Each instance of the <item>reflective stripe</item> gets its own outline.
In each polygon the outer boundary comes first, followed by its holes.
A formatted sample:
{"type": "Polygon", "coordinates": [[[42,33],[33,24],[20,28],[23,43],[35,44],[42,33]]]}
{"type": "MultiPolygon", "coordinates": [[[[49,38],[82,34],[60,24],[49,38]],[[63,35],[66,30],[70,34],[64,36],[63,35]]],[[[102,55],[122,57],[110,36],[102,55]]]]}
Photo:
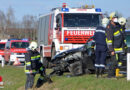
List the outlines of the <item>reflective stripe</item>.
{"type": "Polygon", "coordinates": [[[123,52],[123,49],[121,48],[114,48],[115,52],[118,53],[123,52]]]}
{"type": "MultiPolygon", "coordinates": [[[[30,74],[29,70],[25,70],[25,73],[30,74]]],[[[36,70],[32,70],[32,73],[36,73],[36,70]]]]}
{"type": "Polygon", "coordinates": [[[116,60],[118,60],[118,54],[116,54],[116,60]]]}
{"type": "Polygon", "coordinates": [[[112,40],[109,40],[106,38],[107,45],[112,45],[112,40]]]}
{"type": "Polygon", "coordinates": [[[40,59],[40,55],[36,55],[38,56],[33,56],[32,55],[31,60],[36,60],[40,59]]]}
{"type": "Polygon", "coordinates": [[[42,67],[40,67],[40,69],[42,72],[44,68],[42,67]]]}
{"type": "Polygon", "coordinates": [[[95,67],[99,67],[100,65],[99,64],[95,64],[95,67]]]}
{"type": "Polygon", "coordinates": [[[25,62],[26,66],[30,66],[31,64],[31,62],[25,62]]]}
{"type": "Polygon", "coordinates": [[[94,32],[100,32],[105,33],[105,31],[103,30],[97,30],[94,32]]]}
{"type": "Polygon", "coordinates": [[[123,41],[126,43],[126,40],[123,41]]]}
{"type": "Polygon", "coordinates": [[[103,64],[98,65],[101,67],[105,67],[105,65],[103,64]]]}
{"type": "Polygon", "coordinates": [[[115,32],[114,35],[115,36],[119,36],[120,35],[120,31],[119,30],[115,32]]]}

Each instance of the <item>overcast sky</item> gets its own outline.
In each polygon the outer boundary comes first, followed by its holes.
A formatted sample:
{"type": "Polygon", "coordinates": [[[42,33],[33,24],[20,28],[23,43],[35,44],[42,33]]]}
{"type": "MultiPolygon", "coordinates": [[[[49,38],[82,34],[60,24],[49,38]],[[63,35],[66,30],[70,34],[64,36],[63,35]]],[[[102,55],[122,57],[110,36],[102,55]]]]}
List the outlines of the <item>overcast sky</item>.
{"type": "Polygon", "coordinates": [[[86,4],[94,4],[96,8],[101,8],[103,12],[107,12],[106,11],[110,13],[110,12],[114,11],[118,11],[123,14],[124,17],[130,17],[130,0],[0,0],[0,10],[4,11],[6,14],[7,9],[11,6],[14,10],[16,19],[21,20],[23,16],[28,14],[31,15],[39,16],[39,14],[44,14],[50,11],[51,8],[58,7],[62,6],[62,3],[66,2],[69,7],[75,7],[80,6],[86,4]]]}

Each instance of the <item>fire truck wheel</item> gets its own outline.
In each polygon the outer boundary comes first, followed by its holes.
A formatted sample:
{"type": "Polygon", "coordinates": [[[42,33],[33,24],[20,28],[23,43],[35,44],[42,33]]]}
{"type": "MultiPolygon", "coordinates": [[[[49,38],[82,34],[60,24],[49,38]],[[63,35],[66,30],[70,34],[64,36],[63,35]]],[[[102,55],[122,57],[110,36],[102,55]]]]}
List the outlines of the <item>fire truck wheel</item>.
{"type": "Polygon", "coordinates": [[[75,62],[69,66],[69,70],[70,72],[73,76],[77,76],[83,74],[82,65],[80,61],[76,61],[78,62],[75,62]]]}
{"type": "Polygon", "coordinates": [[[56,54],[56,52],[55,47],[52,47],[51,60],[56,54]]]}
{"type": "Polygon", "coordinates": [[[48,63],[49,63],[47,58],[44,57],[42,63],[43,61],[43,66],[46,68],[48,68],[48,63]]]}

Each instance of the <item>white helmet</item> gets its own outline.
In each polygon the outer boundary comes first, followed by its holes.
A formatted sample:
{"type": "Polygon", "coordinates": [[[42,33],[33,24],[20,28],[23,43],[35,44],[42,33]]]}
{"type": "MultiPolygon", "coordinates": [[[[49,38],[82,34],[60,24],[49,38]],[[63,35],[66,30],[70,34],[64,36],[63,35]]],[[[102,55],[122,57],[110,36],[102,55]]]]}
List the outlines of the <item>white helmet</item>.
{"type": "Polygon", "coordinates": [[[118,19],[118,23],[121,25],[125,25],[126,23],[126,19],[123,17],[122,17],[118,19]]]}
{"type": "Polygon", "coordinates": [[[34,50],[36,49],[38,45],[37,44],[35,41],[32,41],[29,46],[29,49],[34,50]]]}
{"type": "Polygon", "coordinates": [[[107,18],[103,18],[102,20],[102,24],[105,28],[109,22],[109,19],[107,18]]]}

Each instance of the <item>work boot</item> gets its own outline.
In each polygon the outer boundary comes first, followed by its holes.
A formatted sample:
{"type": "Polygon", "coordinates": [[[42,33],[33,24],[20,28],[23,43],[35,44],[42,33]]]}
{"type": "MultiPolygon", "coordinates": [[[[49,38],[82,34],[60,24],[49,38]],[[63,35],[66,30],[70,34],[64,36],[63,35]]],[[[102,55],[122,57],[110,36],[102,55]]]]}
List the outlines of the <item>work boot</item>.
{"type": "Polygon", "coordinates": [[[46,81],[48,81],[48,83],[52,83],[53,82],[49,76],[44,76],[46,81]]]}
{"type": "Polygon", "coordinates": [[[41,80],[40,77],[37,82],[36,87],[37,88],[41,87],[43,84],[43,83],[47,82],[45,80],[41,80]]]}
{"type": "Polygon", "coordinates": [[[100,69],[99,71],[101,78],[104,73],[104,68],[100,68],[100,69]]]}
{"type": "Polygon", "coordinates": [[[99,68],[96,68],[96,76],[98,79],[99,75],[99,68]]]}

